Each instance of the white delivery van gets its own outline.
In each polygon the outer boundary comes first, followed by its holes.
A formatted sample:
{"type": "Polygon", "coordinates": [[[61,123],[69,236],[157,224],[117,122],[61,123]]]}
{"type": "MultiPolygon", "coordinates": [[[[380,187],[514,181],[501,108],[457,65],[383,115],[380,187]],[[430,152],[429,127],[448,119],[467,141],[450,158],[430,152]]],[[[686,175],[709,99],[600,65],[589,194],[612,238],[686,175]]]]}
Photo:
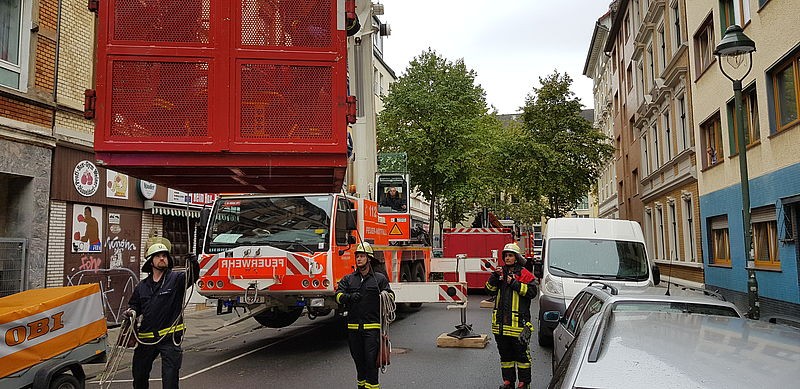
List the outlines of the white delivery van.
{"type": "Polygon", "coordinates": [[[642,229],[637,222],[627,220],[584,218],[553,218],[548,221],[544,238],[543,257],[541,267],[537,266],[536,276],[541,280],[539,291],[538,338],[540,346],[552,345],[552,334],[557,322],[543,320],[547,311],[552,313],[547,317],[553,317],[556,310],[560,318],[575,296],[592,281],[599,281],[621,288],[649,287],[660,283],[660,273],[657,267],[647,253],[642,229]]]}

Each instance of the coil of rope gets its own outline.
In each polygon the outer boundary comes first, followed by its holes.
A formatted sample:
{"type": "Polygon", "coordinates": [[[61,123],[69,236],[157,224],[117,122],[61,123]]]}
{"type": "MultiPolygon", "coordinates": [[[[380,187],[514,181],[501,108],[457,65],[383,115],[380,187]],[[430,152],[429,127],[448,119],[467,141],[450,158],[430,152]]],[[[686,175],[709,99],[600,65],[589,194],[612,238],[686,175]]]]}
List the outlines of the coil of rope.
{"type": "MultiPolygon", "coordinates": [[[[385,354],[383,353],[391,354],[391,343],[388,339],[388,330],[389,324],[395,320],[396,316],[396,306],[394,300],[394,295],[386,291],[382,291],[380,295],[380,312],[381,320],[380,324],[381,332],[379,339],[379,358],[385,354]],[[388,340],[384,343],[384,338],[388,340]]],[[[380,369],[382,373],[386,373],[388,363],[385,364],[381,363],[380,369]]]]}

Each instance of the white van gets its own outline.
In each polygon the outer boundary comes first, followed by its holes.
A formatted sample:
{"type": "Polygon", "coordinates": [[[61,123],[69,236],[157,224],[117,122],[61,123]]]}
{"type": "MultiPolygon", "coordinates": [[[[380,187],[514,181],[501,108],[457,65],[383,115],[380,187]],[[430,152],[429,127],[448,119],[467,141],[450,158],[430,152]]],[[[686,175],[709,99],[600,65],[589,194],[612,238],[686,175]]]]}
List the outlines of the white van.
{"type": "Polygon", "coordinates": [[[558,323],[543,321],[544,313],[557,310],[560,318],[575,296],[591,282],[600,280],[607,284],[622,288],[650,287],[660,283],[660,273],[658,268],[647,254],[644,238],[640,225],[636,221],[609,219],[581,218],[556,218],[548,220],[544,241],[542,265],[538,266],[535,272],[541,283],[539,290],[538,341],[541,346],[551,345],[553,330],[558,323]]]}

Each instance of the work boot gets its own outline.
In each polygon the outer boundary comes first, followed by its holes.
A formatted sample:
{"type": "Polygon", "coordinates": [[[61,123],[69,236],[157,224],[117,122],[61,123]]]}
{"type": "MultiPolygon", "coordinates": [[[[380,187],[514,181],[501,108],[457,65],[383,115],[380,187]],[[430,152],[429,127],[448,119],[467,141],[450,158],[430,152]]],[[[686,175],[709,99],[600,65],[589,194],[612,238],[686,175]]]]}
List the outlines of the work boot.
{"type": "Polygon", "coordinates": [[[504,381],[503,385],[500,386],[499,389],[514,389],[513,384],[512,382],[505,380],[504,381]]]}
{"type": "Polygon", "coordinates": [[[519,382],[517,388],[518,389],[530,389],[530,387],[529,383],[519,382]]]}

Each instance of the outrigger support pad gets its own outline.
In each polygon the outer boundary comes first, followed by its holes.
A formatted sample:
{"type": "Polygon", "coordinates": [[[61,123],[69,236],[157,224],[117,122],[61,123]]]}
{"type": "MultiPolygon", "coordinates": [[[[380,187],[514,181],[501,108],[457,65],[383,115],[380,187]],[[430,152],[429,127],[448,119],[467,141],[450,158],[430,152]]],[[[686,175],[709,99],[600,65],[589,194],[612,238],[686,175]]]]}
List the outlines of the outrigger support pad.
{"type": "Polygon", "coordinates": [[[463,304],[447,306],[448,309],[454,308],[461,309],[461,324],[455,326],[456,330],[446,335],[456,338],[460,340],[467,338],[477,338],[482,336],[473,332],[471,324],[467,324],[466,319],[466,303],[463,304]]]}

